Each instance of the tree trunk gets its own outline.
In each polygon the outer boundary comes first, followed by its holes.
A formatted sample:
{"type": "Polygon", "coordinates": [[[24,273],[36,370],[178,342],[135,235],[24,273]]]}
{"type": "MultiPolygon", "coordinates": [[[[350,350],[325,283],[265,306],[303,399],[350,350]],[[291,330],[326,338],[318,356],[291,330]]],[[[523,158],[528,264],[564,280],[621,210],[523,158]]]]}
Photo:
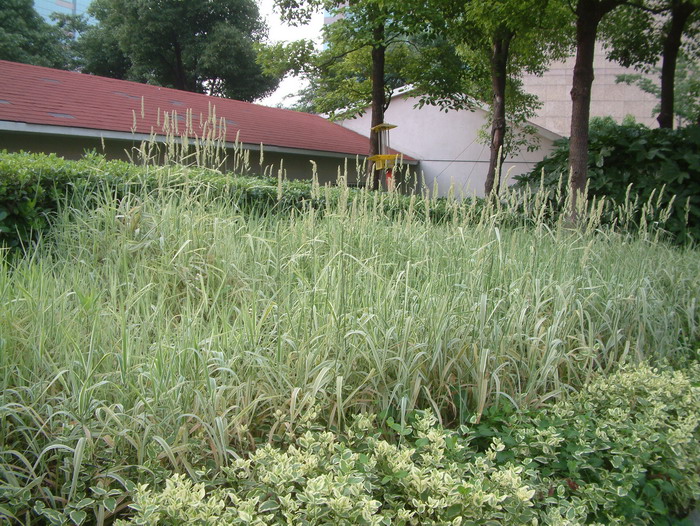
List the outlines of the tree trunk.
{"type": "Polygon", "coordinates": [[[673,129],[675,75],[682,35],[686,24],[695,7],[689,3],[676,0],[671,4],[671,17],[668,32],[664,40],[662,60],[661,83],[660,111],[657,118],[660,128],[673,129]]]}
{"type": "Polygon", "coordinates": [[[572,109],[569,156],[569,165],[571,173],[571,179],[570,188],[572,196],[572,219],[575,219],[575,214],[577,199],[585,191],[587,180],[589,125],[591,92],[594,75],[593,63],[598,26],[603,16],[622,4],[625,0],[579,0],[576,9],[576,43],[577,49],[571,93],[572,109]]]}
{"type": "MultiPolygon", "coordinates": [[[[384,122],[385,95],[384,84],[385,61],[384,28],[383,23],[373,28],[373,35],[374,43],[371,54],[372,60],[371,82],[372,86],[371,121],[372,129],[384,122]]],[[[368,162],[369,178],[372,182],[372,187],[375,191],[381,188],[382,170],[374,170],[374,162],[368,162]]],[[[379,154],[379,134],[375,131],[371,131],[370,136],[370,156],[379,154]]]]}
{"type": "Polygon", "coordinates": [[[182,58],[182,51],[180,46],[177,40],[174,45],[174,49],[176,62],[175,67],[175,74],[174,79],[175,89],[186,91],[190,91],[187,86],[186,74],[182,58]]]}
{"type": "Polygon", "coordinates": [[[505,110],[507,65],[509,46],[513,36],[512,32],[506,30],[503,34],[494,37],[491,58],[492,92],[493,91],[491,140],[489,166],[485,183],[485,192],[486,196],[498,191],[501,174],[502,162],[504,158],[503,149],[506,130],[506,114],[505,110]]]}
{"type": "Polygon", "coordinates": [[[598,25],[601,17],[597,13],[598,2],[594,0],[579,0],[577,8],[576,35],[577,48],[571,93],[572,104],[569,161],[571,179],[572,205],[576,202],[577,196],[585,190],[587,179],[589,123],[591,92],[594,75],[593,63],[598,25]]]}

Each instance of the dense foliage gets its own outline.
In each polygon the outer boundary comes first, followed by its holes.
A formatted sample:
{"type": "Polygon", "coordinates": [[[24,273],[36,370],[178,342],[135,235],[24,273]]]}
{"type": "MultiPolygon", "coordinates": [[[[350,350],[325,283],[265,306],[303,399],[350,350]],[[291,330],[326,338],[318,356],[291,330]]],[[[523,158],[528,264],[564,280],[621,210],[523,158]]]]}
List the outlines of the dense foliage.
{"type": "Polygon", "coordinates": [[[435,418],[424,412],[405,424],[391,423],[397,433],[387,442],[376,431],[372,417],[359,416],[347,434],[292,429],[283,448],[267,445],[225,469],[226,480],[195,484],[184,475],[173,475],[161,491],[139,487],[133,507],[138,512],[129,525],[176,525],[193,522],[206,525],[269,524],[408,525],[517,524],[620,524],[672,524],[674,515],[686,513],[692,501],[700,496],[700,388],[694,385],[695,377],[642,367],[595,381],[570,399],[531,415],[519,415],[509,418],[506,426],[493,428],[489,422],[462,426],[460,435],[437,426],[435,418]],[[485,448],[475,447],[475,443],[486,436],[485,448]]]}
{"type": "Polygon", "coordinates": [[[624,4],[605,19],[601,31],[606,42],[608,58],[624,66],[654,74],[655,78],[651,82],[638,75],[628,76],[629,81],[635,79],[640,88],[658,96],[659,104],[655,111],[660,128],[673,129],[676,115],[699,125],[697,107],[700,102],[700,93],[697,89],[697,79],[693,88],[693,79],[687,76],[688,68],[684,67],[684,62],[691,65],[700,58],[700,48],[697,43],[700,32],[700,3],[696,0],[647,0],[642,4],[624,4]]]}
{"type": "Polygon", "coordinates": [[[62,40],[62,35],[60,30],[46,22],[33,8],[33,0],[3,0],[0,10],[0,59],[37,65],[42,66],[63,68],[66,63],[66,57],[61,44],[62,40]]]}
{"type": "Polygon", "coordinates": [[[119,48],[130,61],[127,78],[183,90],[224,96],[235,99],[251,101],[271,92],[277,85],[278,79],[263,74],[256,62],[255,44],[264,37],[266,29],[259,15],[257,5],[251,0],[222,0],[215,2],[200,0],[181,1],[173,0],[145,3],[139,0],[95,0],[90,12],[99,19],[96,31],[104,31],[118,43],[119,48]]]}
{"type": "Polygon", "coordinates": [[[96,0],[89,6],[89,16],[52,14],[55,24],[48,23],[34,10],[32,0],[6,0],[0,6],[0,59],[70,70],[158,85],[183,90],[249,101],[265,96],[277,87],[279,79],[263,73],[256,61],[255,47],[266,35],[266,27],[253,0],[221,0],[214,2],[205,0],[144,2],[140,0],[96,0]]]}
{"type": "Polygon", "coordinates": [[[417,3],[388,4],[382,7],[372,0],[349,4],[330,1],[310,0],[303,2],[276,0],[284,17],[296,23],[305,21],[312,11],[322,7],[336,19],[323,27],[324,46],[319,51],[311,39],[277,43],[261,47],[260,60],[271,74],[300,76],[308,80],[310,84],[300,92],[301,98],[295,109],[328,115],[333,119],[350,119],[368,110],[372,104],[374,82],[378,82],[384,94],[382,105],[387,110],[395,91],[410,85],[413,94],[420,97],[421,103],[435,104],[445,108],[473,108],[482,93],[467,84],[468,79],[474,76],[475,64],[466,65],[442,30],[445,20],[440,20],[441,14],[434,7],[417,3]],[[383,72],[380,78],[372,79],[373,63],[378,59],[372,52],[378,45],[383,47],[383,72]],[[382,37],[374,36],[374,29],[381,26],[382,37]]]}
{"type": "MultiPolygon", "coordinates": [[[[690,126],[676,130],[660,129],[651,129],[633,122],[616,123],[610,118],[592,119],[589,143],[589,172],[588,198],[606,198],[611,201],[607,208],[608,220],[617,215],[617,209],[632,201],[638,203],[633,217],[637,224],[660,220],[655,212],[672,204],[672,213],[664,227],[680,240],[700,239],[700,126],[690,126]],[[649,201],[651,206],[643,208],[649,201]]],[[[555,194],[558,188],[565,188],[568,174],[569,141],[565,138],[555,143],[556,149],[535,167],[529,174],[517,177],[516,187],[543,188],[555,194]]]]}
{"type": "MultiPolygon", "coordinates": [[[[54,155],[10,154],[0,152],[0,244],[13,246],[30,241],[35,234],[45,230],[49,219],[57,210],[60,203],[66,200],[72,190],[79,190],[90,181],[90,173],[94,174],[96,166],[93,159],[74,162],[68,161],[54,155]]],[[[135,167],[126,163],[110,162],[107,169],[102,172],[100,179],[108,182],[118,180],[126,183],[137,171],[135,167]]]]}

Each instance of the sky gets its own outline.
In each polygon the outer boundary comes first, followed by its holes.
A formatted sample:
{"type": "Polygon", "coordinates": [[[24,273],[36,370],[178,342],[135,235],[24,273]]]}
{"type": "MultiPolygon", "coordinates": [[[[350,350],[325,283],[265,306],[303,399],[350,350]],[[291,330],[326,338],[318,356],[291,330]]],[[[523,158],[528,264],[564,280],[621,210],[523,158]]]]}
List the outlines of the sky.
{"type": "MultiPolygon", "coordinates": [[[[323,14],[320,12],[314,15],[309,25],[300,27],[293,27],[285,24],[280,20],[279,11],[274,10],[274,0],[257,0],[261,15],[265,19],[269,29],[269,42],[291,41],[304,38],[316,39],[320,45],[321,29],[323,25],[323,14]]],[[[275,106],[281,103],[286,106],[291,105],[295,99],[287,97],[305,87],[303,81],[289,76],[283,80],[277,90],[269,96],[256,102],[268,106],[275,106]]]]}

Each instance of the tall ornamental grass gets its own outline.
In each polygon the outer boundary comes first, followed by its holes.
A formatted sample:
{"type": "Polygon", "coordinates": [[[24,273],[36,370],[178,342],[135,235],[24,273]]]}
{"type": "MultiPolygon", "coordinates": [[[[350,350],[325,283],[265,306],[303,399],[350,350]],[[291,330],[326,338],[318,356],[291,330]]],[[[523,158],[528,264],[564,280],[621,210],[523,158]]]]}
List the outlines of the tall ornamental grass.
{"type": "MultiPolygon", "coordinates": [[[[273,214],[241,212],[225,194],[208,195],[206,188],[182,186],[114,196],[111,192],[85,195],[63,210],[47,236],[23,255],[3,252],[0,267],[0,518],[41,505],[33,513],[47,517],[57,509],[74,510],[78,524],[84,507],[100,509],[100,525],[126,508],[134,481],[163,480],[173,469],[194,475],[200,465],[216,471],[241,457],[261,440],[278,441],[314,410],[317,419],[331,429],[343,430],[353,415],[363,412],[381,413],[402,424],[414,409],[432,409],[446,426],[478,421],[485,408],[504,403],[521,409],[536,408],[627,362],[682,364],[697,350],[700,261],[696,249],[671,248],[645,232],[633,237],[597,230],[594,214],[580,230],[523,220],[507,205],[491,204],[483,208],[456,205],[450,219],[438,225],[425,220],[431,204],[423,201],[421,214],[411,207],[390,220],[383,200],[399,198],[362,191],[350,199],[346,188],[328,207],[273,214]]],[[[534,218],[544,212],[532,206],[534,218]]]]}
{"type": "Polygon", "coordinates": [[[130,195],[118,201],[106,197],[98,207],[66,211],[49,238],[25,258],[3,264],[0,276],[0,323],[3,328],[2,379],[4,390],[16,390],[19,399],[46,400],[66,395],[71,413],[88,418],[98,405],[119,403],[128,412],[142,402],[166,428],[188,412],[225,418],[229,428],[255,428],[278,410],[298,412],[313,402],[324,407],[329,424],[342,424],[350,412],[392,410],[402,415],[417,407],[433,407],[448,421],[460,421],[505,397],[517,407],[531,407],[586,383],[590,376],[627,360],[683,360],[697,342],[698,252],[675,249],[651,241],[562,229],[499,228],[487,217],[479,223],[433,225],[407,214],[399,221],[387,221],[370,199],[341,204],[323,215],[313,210],[287,216],[242,216],[224,200],[188,199],[186,190],[158,195],[130,195]]]}

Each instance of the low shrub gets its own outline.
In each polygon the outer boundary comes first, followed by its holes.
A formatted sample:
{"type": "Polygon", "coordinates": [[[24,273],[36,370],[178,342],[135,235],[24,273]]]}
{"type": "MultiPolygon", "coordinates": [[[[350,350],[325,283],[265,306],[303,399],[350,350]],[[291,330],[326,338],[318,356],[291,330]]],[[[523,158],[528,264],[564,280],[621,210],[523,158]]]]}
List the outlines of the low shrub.
{"type": "MultiPolygon", "coordinates": [[[[548,219],[557,220],[556,211],[561,205],[556,187],[560,180],[559,167],[567,164],[561,157],[567,145],[563,143],[551,159],[545,161],[545,189],[551,193],[551,198],[529,200],[516,193],[501,196],[500,200],[437,198],[370,191],[342,186],[317,187],[312,181],[286,180],[222,173],[212,169],[175,166],[139,166],[121,161],[109,161],[97,154],[88,155],[79,161],[69,161],[54,155],[0,152],[0,246],[13,247],[28,243],[46,230],[61,206],[85,207],[98,203],[105,192],[120,199],[127,194],[173,191],[208,200],[222,198],[246,214],[287,213],[311,208],[334,213],[359,204],[388,220],[400,220],[405,217],[422,218],[438,224],[456,220],[464,225],[486,221],[504,227],[540,225],[548,219]]],[[[592,172],[591,197],[610,196],[603,219],[622,232],[630,232],[629,221],[637,221],[632,230],[641,227],[640,215],[646,222],[642,230],[657,231],[656,227],[648,227],[655,222],[680,237],[694,235],[695,215],[700,214],[700,202],[691,185],[676,197],[670,220],[661,217],[668,206],[671,187],[642,211],[642,203],[651,196],[652,185],[637,195],[615,194],[606,186],[598,189],[596,175],[592,172]],[[689,229],[685,227],[685,204],[690,198],[689,229]]],[[[600,224],[596,203],[592,204],[583,223],[594,229],[600,224]]],[[[519,186],[540,183],[539,170],[520,180],[519,186]]],[[[688,153],[688,163],[700,162],[698,155],[688,153]]]]}
{"type": "Polygon", "coordinates": [[[291,438],[287,449],[266,445],[225,469],[225,482],[194,482],[181,474],[172,476],[161,491],[138,487],[133,508],[137,513],[127,524],[305,524],[372,525],[407,524],[674,524],[673,515],[685,513],[694,499],[700,498],[700,388],[690,378],[697,378],[697,368],[692,374],[661,372],[646,366],[599,379],[569,399],[534,414],[511,416],[494,431],[487,423],[463,426],[460,433],[444,430],[428,413],[419,413],[407,426],[388,421],[398,434],[391,443],[374,433],[372,417],[360,416],[345,435],[311,429],[291,438]],[[493,435],[485,448],[475,446],[484,433],[493,435]]]}
{"type": "Polygon", "coordinates": [[[103,157],[91,156],[79,161],[67,161],[63,158],[53,155],[19,153],[11,154],[0,152],[0,246],[14,246],[31,240],[34,235],[45,230],[51,217],[73,190],[82,189],[98,180],[113,184],[117,181],[135,180],[139,169],[129,163],[114,161],[107,162],[103,157]]]}
{"type": "MultiPolygon", "coordinates": [[[[671,215],[664,225],[678,240],[700,239],[700,126],[690,126],[676,130],[652,129],[638,123],[626,121],[620,124],[609,118],[592,118],[589,139],[588,186],[588,199],[604,197],[612,201],[606,213],[609,222],[620,215],[618,208],[622,206],[636,223],[659,221],[659,217],[653,213],[671,205],[671,215]],[[649,202],[653,205],[643,208],[649,202]]],[[[515,188],[529,187],[536,189],[541,186],[556,196],[558,186],[567,184],[569,169],[568,165],[569,139],[564,137],[555,143],[555,150],[535,167],[530,173],[516,178],[515,188]]]]}
{"type": "Polygon", "coordinates": [[[689,375],[679,372],[660,372],[647,366],[598,379],[564,402],[557,404],[551,409],[528,416],[527,425],[504,432],[500,438],[505,446],[498,462],[518,462],[526,471],[537,470],[540,495],[543,506],[564,499],[579,511],[584,511],[585,522],[600,522],[604,524],[674,524],[673,515],[685,514],[693,501],[700,498],[700,392],[697,366],[693,366],[689,375]]]}

